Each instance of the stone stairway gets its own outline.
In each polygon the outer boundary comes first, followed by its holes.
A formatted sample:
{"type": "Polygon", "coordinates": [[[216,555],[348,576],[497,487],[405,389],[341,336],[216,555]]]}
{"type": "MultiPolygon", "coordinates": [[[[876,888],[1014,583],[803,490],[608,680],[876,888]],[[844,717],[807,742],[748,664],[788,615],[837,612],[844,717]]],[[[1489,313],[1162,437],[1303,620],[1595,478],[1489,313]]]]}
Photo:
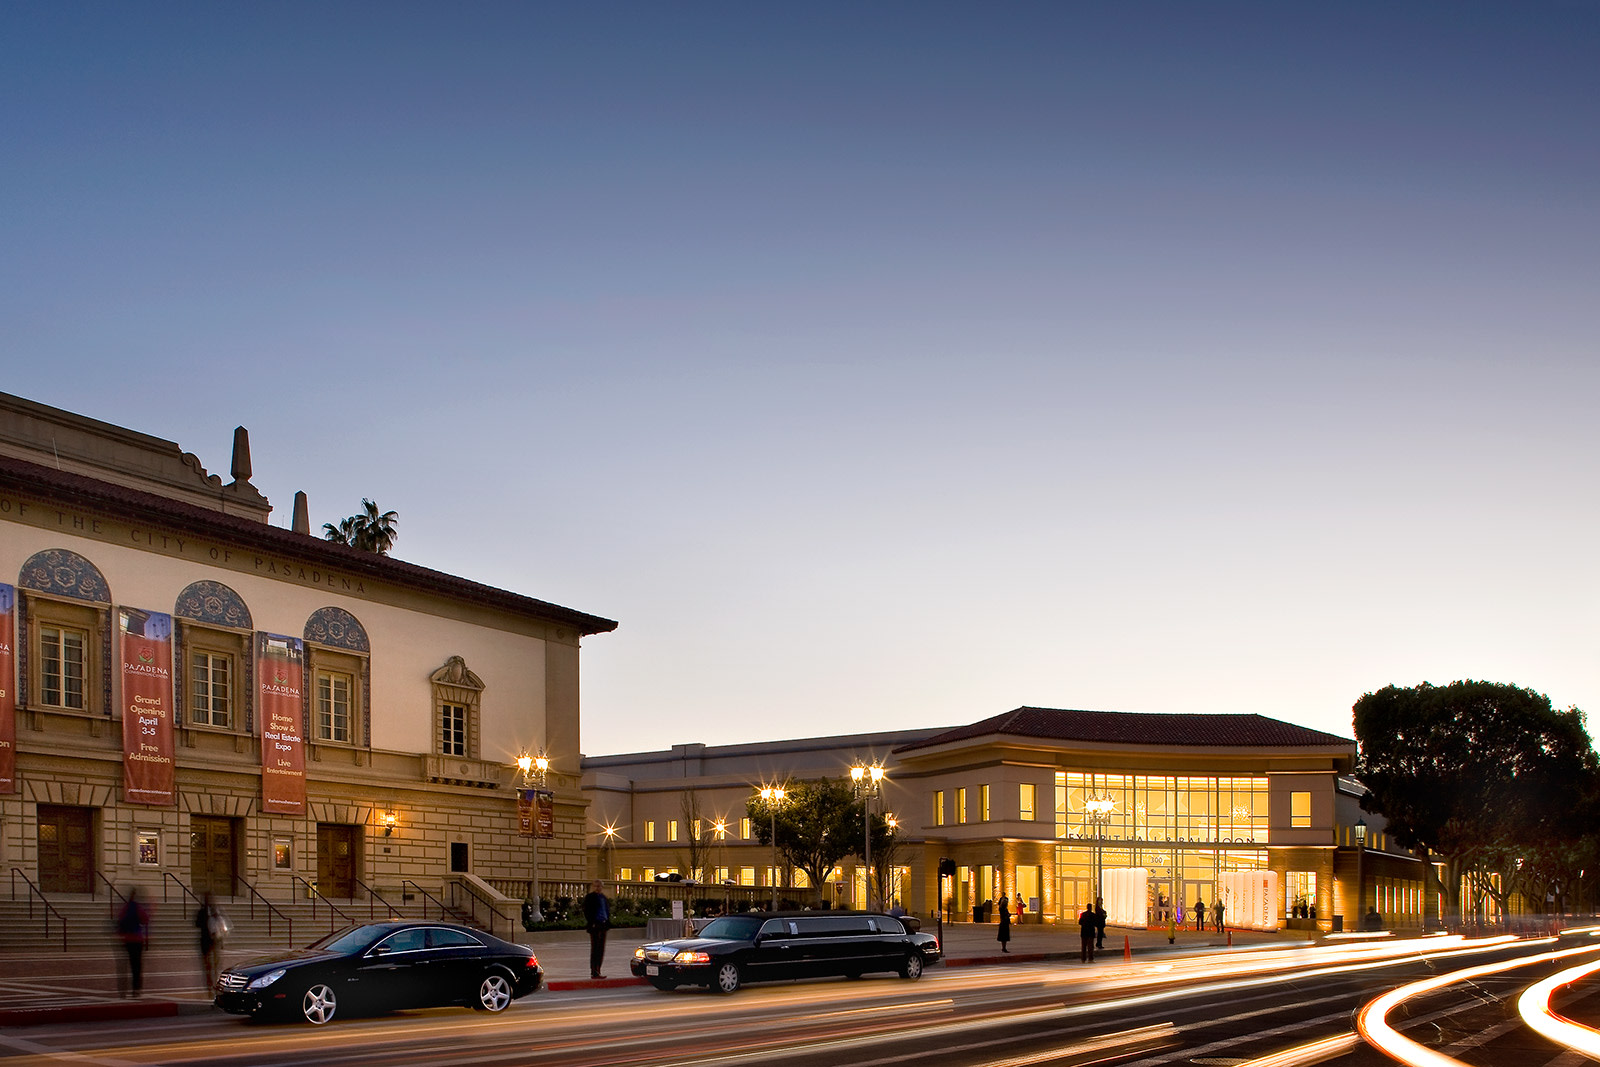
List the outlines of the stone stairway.
{"type": "MultiPolygon", "coordinates": [[[[28,899],[0,899],[0,956],[24,957],[66,953],[104,953],[116,946],[113,904],[104,893],[97,898],[67,894],[48,898],[58,915],[48,914],[36,896],[32,901],[32,916],[28,899]]],[[[274,901],[275,915],[257,900],[253,910],[248,897],[220,898],[214,901],[229,921],[230,931],[225,944],[229,953],[264,953],[301,946],[351,922],[380,921],[394,916],[384,905],[366,901],[333,901],[333,911],[323,900],[274,901]]],[[[176,891],[167,899],[145,899],[150,913],[150,942],[153,949],[196,946],[198,933],[193,923],[196,904],[176,891]]],[[[401,918],[440,918],[438,907],[424,900],[393,905],[401,918]]],[[[453,913],[444,917],[447,921],[464,922],[467,917],[453,913]]]]}

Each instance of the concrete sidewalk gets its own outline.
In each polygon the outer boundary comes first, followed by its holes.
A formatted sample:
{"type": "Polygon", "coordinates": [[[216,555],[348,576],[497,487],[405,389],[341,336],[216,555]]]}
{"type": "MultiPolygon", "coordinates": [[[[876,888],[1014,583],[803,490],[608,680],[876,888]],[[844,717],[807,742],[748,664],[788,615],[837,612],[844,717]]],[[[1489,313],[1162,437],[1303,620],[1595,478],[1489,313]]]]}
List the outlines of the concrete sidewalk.
{"type": "MultiPolygon", "coordinates": [[[[153,945],[145,958],[143,995],[136,999],[119,994],[121,947],[108,942],[104,951],[30,955],[26,958],[0,952],[0,1026],[24,1026],[51,1023],[157,1017],[213,1011],[195,949],[153,945]]],[[[1079,965],[1079,937],[1076,925],[1013,925],[1009,952],[1001,952],[995,924],[951,923],[943,927],[944,966],[952,967],[1063,960],[1079,965]]],[[[608,936],[604,980],[588,978],[588,937],[581,931],[522,933],[515,940],[534,949],[543,968],[548,989],[554,993],[644,984],[630,975],[628,965],[634,949],[645,941],[643,929],[613,929],[608,936]]],[[[1228,946],[1307,944],[1308,939],[1302,931],[1216,933],[1179,930],[1170,945],[1165,931],[1109,927],[1100,960],[1120,960],[1125,952],[1140,956],[1198,953],[1228,946]]],[[[225,953],[224,965],[249,959],[250,953],[225,953]]],[[[923,928],[937,933],[936,923],[923,928]]]]}

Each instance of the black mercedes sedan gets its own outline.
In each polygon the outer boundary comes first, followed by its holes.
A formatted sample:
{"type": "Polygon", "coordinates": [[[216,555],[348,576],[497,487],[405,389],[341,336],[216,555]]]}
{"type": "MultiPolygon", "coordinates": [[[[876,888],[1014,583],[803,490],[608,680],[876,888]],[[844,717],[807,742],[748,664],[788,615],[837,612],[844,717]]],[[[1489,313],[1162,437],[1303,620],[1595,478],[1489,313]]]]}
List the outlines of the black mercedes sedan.
{"type": "Polygon", "coordinates": [[[916,931],[899,918],[873,913],[806,912],[778,913],[757,912],[714,919],[696,937],[641,945],[635,952],[630,966],[633,974],[666,991],[685,984],[703,985],[729,994],[748,982],[819,977],[855,977],[874,972],[894,972],[909,980],[919,978],[925,966],[941,959],[940,944],[935,936],[916,931]]]}
{"type": "Polygon", "coordinates": [[[534,951],[468,927],[439,922],[390,921],[357,926],[329,935],[301,950],[261,958],[227,968],[218,978],[214,1005],[227,1012],[254,1017],[299,1017],[317,1026],[330,1022],[337,1013],[375,1012],[461,1004],[492,1013],[502,1011],[514,1000],[538,990],[543,976],[534,951]]]}

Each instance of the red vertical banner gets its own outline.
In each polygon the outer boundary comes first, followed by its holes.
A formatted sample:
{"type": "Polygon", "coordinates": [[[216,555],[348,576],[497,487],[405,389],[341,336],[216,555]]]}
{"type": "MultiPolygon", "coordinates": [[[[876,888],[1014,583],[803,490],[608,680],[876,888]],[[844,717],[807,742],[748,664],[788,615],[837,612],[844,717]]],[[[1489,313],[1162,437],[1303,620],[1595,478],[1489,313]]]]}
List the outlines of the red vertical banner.
{"type": "Polygon", "coordinates": [[[547,790],[523,789],[518,791],[518,836],[546,839],[553,838],[554,818],[553,793],[547,790]]]}
{"type": "Polygon", "coordinates": [[[534,815],[536,791],[532,789],[523,789],[518,791],[517,800],[518,826],[519,836],[531,838],[534,834],[534,815]]]}
{"type": "Polygon", "coordinates": [[[124,802],[163,806],[175,805],[172,653],[173,619],[167,614],[124,607],[118,611],[124,757],[124,802]]]}
{"type": "Polygon", "coordinates": [[[15,777],[15,680],[15,663],[14,642],[16,629],[15,588],[7,584],[0,584],[0,794],[8,794],[17,792],[15,777]]]}
{"type": "Polygon", "coordinates": [[[549,839],[553,837],[554,819],[553,792],[538,790],[536,800],[536,811],[534,823],[535,837],[542,839],[549,839]]]}
{"type": "Polygon", "coordinates": [[[256,639],[257,704],[261,725],[263,811],[269,814],[305,815],[306,793],[304,764],[303,707],[304,647],[300,639],[258,632],[256,639]]]}

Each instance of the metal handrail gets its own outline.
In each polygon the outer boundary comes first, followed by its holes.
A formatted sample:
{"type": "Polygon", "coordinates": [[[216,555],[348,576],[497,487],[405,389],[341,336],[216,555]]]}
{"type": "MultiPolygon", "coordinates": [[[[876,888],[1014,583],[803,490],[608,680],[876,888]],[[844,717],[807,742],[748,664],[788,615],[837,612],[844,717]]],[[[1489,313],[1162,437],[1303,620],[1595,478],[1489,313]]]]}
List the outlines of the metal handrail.
{"type": "MultiPolygon", "coordinates": [[[[175,875],[169,871],[163,871],[163,903],[169,902],[169,890],[168,883],[177,885],[184,897],[194,900],[197,906],[204,906],[203,900],[198,896],[175,875]]],[[[180,901],[184,898],[180,897],[180,901]]]]}
{"type": "Polygon", "coordinates": [[[491,900],[485,897],[468,882],[460,880],[456,880],[449,883],[452,905],[455,891],[460,888],[472,900],[471,918],[474,922],[478,922],[477,905],[481,902],[487,909],[490,916],[487,925],[487,930],[491,935],[495,934],[495,918],[506,919],[491,900]]]}
{"type": "Polygon", "coordinates": [[[352,880],[367,893],[369,898],[369,921],[375,921],[375,913],[374,902],[382,903],[389,913],[387,918],[402,918],[400,911],[394,907],[372,887],[357,877],[352,880]]]}
{"type": "Polygon", "coordinates": [[[292,918],[274,905],[252,885],[242,877],[236,877],[236,883],[243,886],[248,892],[250,899],[250,914],[252,921],[255,917],[255,903],[259,899],[267,911],[268,936],[273,936],[272,922],[274,914],[286,924],[290,945],[294,944],[292,918]]]}
{"type": "MultiPolygon", "coordinates": [[[[125,903],[126,899],[110,880],[106,878],[102,872],[95,870],[94,875],[107,886],[112,895],[108,897],[108,910],[111,918],[115,920],[117,912],[117,905],[119,901],[125,903]]],[[[91,897],[98,894],[91,883],[91,897]]]]}
{"type": "Polygon", "coordinates": [[[308,896],[311,901],[312,919],[316,919],[316,905],[319,900],[328,907],[330,914],[330,933],[338,928],[335,917],[342,918],[347,925],[358,925],[354,919],[322,895],[314,883],[297,874],[290,873],[293,882],[304,885],[308,892],[308,896]]]}
{"type": "MultiPolygon", "coordinates": [[[[439,919],[444,919],[451,913],[451,909],[442,901],[410,879],[402,879],[402,891],[408,886],[423,897],[437,906],[440,912],[439,919]]],[[[424,908],[424,917],[426,917],[426,908],[424,908]]]]}
{"type": "Polygon", "coordinates": [[[20,875],[28,888],[29,920],[33,919],[33,899],[36,895],[45,910],[44,926],[45,937],[49,936],[49,916],[54,915],[60,922],[62,929],[62,944],[63,952],[68,951],[68,933],[66,919],[45,897],[41,889],[20,868],[15,867],[11,868],[11,898],[15,900],[15,879],[20,875]]]}

